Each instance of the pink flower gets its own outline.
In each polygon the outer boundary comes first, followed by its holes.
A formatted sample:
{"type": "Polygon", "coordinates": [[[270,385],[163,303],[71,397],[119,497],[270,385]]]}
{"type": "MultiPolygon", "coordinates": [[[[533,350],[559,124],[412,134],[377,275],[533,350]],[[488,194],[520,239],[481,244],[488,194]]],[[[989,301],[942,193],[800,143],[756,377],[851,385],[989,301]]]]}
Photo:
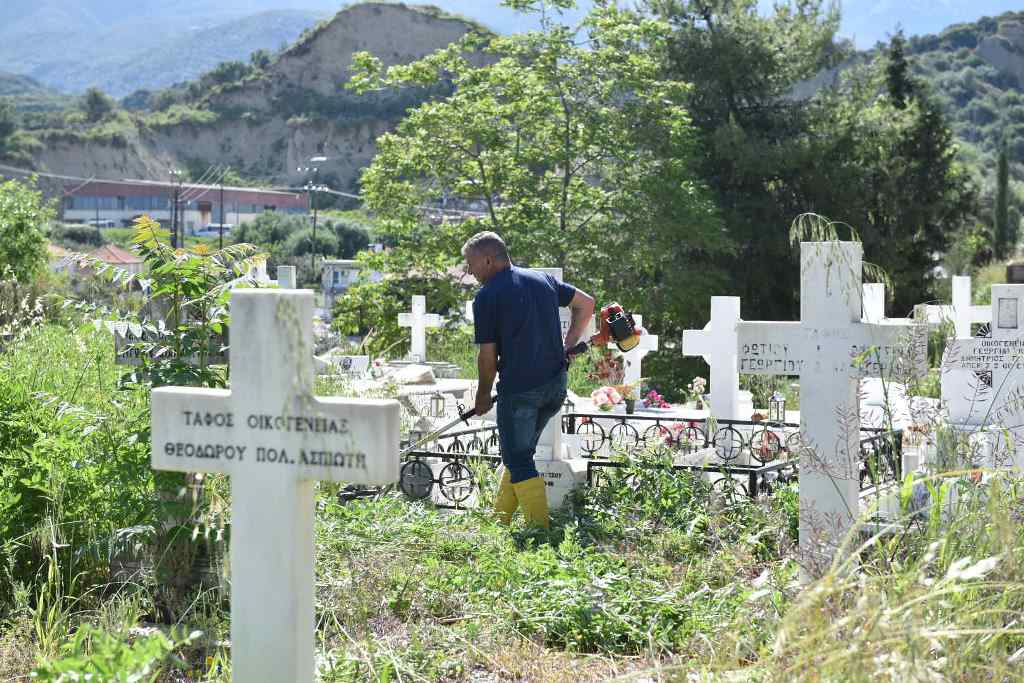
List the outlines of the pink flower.
{"type": "Polygon", "coordinates": [[[616,404],[620,403],[624,400],[621,395],[615,388],[608,386],[604,386],[594,390],[591,394],[591,398],[597,408],[604,410],[610,410],[616,404]]]}

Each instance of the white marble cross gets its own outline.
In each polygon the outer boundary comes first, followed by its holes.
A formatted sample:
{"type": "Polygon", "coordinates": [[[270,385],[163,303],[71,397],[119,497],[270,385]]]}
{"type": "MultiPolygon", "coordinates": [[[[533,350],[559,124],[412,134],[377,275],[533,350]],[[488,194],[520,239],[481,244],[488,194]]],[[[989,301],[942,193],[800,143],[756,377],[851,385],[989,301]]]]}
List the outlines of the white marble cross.
{"type": "Polygon", "coordinates": [[[736,325],[740,373],[801,376],[801,430],[805,447],[800,454],[800,552],[814,572],[827,562],[859,512],[859,378],[910,370],[923,373],[927,359],[925,328],[908,321],[862,322],[862,244],[851,242],[810,242],[801,244],[801,322],[740,322],[736,325]]]}
{"type": "Polygon", "coordinates": [[[426,328],[440,328],[443,324],[443,318],[436,314],[426,314],[425,295],[413,295],[412,300],[412,308],[411,313],[399,313],[398,318],[398,326],[411,328],[411,343],[408,359],[419,362],[426,362],[426,328]]]}
{"type": "Polygon", "coordinates": [[[739,412],[739,395],[737,325],[740,321],[740,297],[711,297],[711,319],[702,330],[684,330],[682,340],[682,355],[687,356],[701,355],[710,367],[711,414],[720,419],[745,419],[739,412]]]}
{"type": "Polygon", "coordinates": [[[862,321],[869,323],[881,323],[886,319],[885,312],[885,288],[883,283],[863,283],[863,312],[862,321]]]}
{"type": "Polygon", "coordinates": [[[233,679],[274,683],[312,683],[314,677],[313,526],[315,480],[325,480],[367,484],[388,484],[398,480],[400,407],[397,401],[313,396],[312,335],[313,292],[309,290],[249,289],[232,291],[231,390],[166,386],[152,390],[152,467],[182,472],[216,472],[231,475],[232,503],[231,570],[231,632],[233,679]]]}
{"type": "MultiPolygon", "coordinates": [[[[634,384],[638,385],[642,377],[641,371],[643,359],[649,352],[659,350],[659,336],[645,333],[640,336],[638,345],[629,351],[622,354],[624,375],[622,380],[626,384],[634,384]]],[[[633,315],[636,326],[642,327],[642,315],[633,315]]],[[[641,388],[637,386],[637,392],[641,388]]]]}
{"type": "Polygon", "coordinates": [[[992,310],[990,306],[972,305],[971,280],[970,276],[952,276],[952,305],[926,305],[922,307],[925,311],[928,323],[936,325],[949,321],[953,321],[956,338],[966,339],[971,337],[971,323],[990,323],[992,319],[992,310]]]}

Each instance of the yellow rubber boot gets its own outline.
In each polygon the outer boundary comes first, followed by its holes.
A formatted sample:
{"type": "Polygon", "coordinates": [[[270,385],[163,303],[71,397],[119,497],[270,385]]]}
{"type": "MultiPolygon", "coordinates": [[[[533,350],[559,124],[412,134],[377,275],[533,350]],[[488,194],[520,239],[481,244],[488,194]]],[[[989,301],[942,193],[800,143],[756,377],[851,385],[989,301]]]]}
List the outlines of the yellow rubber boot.
{"type": "Polygon", "coordinates": [[[545,528],[549,528],[549,520],[548,503],[546,495],[546,486],[542,477],[538,476],[512,485],[513,489],[526,518],[527,523],[539,525],[545,528]]]}
{"type": "Polygon", "coordinates": [[[516,510],[519,504],[511,482],[509,470],[503,467],[503,473],[499,484],[494,503],[495,510],[498,515],[501,522],[507,525],[511,523],[512,516],[516,510]]]}

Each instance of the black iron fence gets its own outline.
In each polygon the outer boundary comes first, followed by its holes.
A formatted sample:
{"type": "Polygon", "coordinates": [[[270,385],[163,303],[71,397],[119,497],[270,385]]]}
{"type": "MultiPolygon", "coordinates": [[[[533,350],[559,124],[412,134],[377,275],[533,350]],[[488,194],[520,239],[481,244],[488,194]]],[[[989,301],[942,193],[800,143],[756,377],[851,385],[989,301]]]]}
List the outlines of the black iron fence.
{"type": "Polygon", "coordinates": [[[631,415],[600,413],[569,413],[562,417],[562,431],[566,434],[575,434],[578,438],[581,457],[592,458],[604,448],[629,453],[651,448],[660,453],[676,452],[687,453],[714,446],[718,459],[729,465],[744,460],[764,464],[776,461],[794,449],[799,442],[799,425],[791,423],[775,423],[738,420],[690,420],[644,415],[631,415]]]}
{"type": "MultiPolygon", "coordinates": [[[[679,463],[670,466],[673,470],[722,475],[713,479],[712,487],[723,493],[756,497],[769,494],[777,484],[798,480],[801,444],[798,424],[730,420],[705,421],[670,419],[657,416],[590,413],[569,413],[562,416],[562,434],[577,436],[580,457],[588,458],[587,485],[601,485],[602,469],[626,467],[627,461],[598,456],[601,449],[627,455],[648,449],[659,455],[678,456],[713,447],[719,462],[695,464],[679,463]]],[[[440,437],[428,447],[407,453],[400,471],[399,488],[409,497],[418,500],[430,498],[439,506],[462,509],[469,505],[479,488],[471,462],[494,468],[500,463],[500,447],[496,426],[487,426],[450,433],[440,437]]],[[[860,490],[900,481],[901,477],[901,433],[868,428],[860,430],[867,436],[860,441],[860,490]]]]}

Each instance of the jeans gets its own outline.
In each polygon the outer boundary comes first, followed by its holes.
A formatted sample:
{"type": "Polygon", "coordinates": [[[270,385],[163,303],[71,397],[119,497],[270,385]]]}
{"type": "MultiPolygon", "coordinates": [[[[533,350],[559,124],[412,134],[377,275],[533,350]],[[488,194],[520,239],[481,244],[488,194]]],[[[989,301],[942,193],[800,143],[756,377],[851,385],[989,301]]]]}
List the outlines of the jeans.
{"type": "Polygon", "coordinates": [[[497,403],[497,422],[502,461],[509,472],[512,483],[517,483],[539,476],[534,460],[535,451],[541,434],[550,419],[560,412],[567,394],[567,373],[564,369],[555,378],[540,386],[523,392],[507,395],[499,392],[497,403]]]}

